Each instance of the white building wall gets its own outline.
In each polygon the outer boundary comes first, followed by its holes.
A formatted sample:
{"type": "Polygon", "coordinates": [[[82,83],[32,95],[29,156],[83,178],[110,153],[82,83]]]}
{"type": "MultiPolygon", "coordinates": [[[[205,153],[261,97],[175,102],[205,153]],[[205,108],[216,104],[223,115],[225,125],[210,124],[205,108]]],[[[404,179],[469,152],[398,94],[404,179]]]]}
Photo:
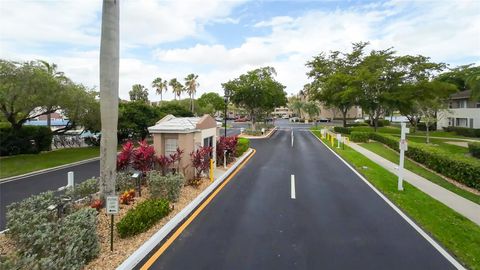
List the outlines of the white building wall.
{"type": "MultiPolygon", "coordinates": [[[[467,126],[462,126],[465,127],[480,129],[480,108],[458,108],[456,109],[451,109],[438,112],[437,123],[437,129],[440,129],[444,127],[453,126],[457,126],[457,118],[467,119],[467,126]],[[452,118],[454,122],[449,124],[449,118],[452,118]],[[470,126],[471,119],[473,119],[473,127],[470,126]]],[[[463,120],[459,121],[463,123],[463,120]]]]}

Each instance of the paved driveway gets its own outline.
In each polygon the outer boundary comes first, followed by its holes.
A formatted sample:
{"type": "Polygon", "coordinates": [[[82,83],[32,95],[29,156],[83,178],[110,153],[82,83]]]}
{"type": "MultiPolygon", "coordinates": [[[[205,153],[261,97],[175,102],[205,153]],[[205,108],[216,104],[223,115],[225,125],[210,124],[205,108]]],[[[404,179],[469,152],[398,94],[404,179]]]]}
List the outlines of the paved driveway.
{"type": "Polygon", "coordinates": [[[454,269],[451,264],[353,172],[307,131],[299,129],[294,131],[296,140],[291,148],[291,131],[279,130],[270,139],[251,141],[257,153],[155,262],[150,269],[433,269],[454,269]]]}

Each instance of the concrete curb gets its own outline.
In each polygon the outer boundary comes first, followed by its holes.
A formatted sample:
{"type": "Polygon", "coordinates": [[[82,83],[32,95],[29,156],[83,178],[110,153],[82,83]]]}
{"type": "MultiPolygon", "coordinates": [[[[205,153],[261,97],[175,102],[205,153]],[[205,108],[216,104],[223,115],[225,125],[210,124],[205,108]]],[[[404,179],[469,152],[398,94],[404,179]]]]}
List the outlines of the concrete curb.
{"type": "Polygon", "coordinates": [[[40,170],[20,175],[0,179],[0,184],[1,184],[18,180],[29,177],[34,176],[41,174],[66,168],[83,164],[98,160],[101,158],[97,157],[94,157],[96,158],[92,158],[79,161],[62,165],[50,168],[40,170]]]}
{"type": "Polygon", "coordinates": [[[238,137],[240,138],[253,139],[255,140],[256,139],[265,139],[270,137],[278,128],[279,127],[274,127],[268,134],[261,136],[256,137],[254,136],[240,136],[242,135],[241,133],[238,137]]]}
{"type": "Polygon", "coordinates": [[[137,265],[140,262],[152,251],[180,224],[212,193],[226,178],[230,176],[237,167],[247,158],[253,153],[253,149],[250,148],[240,159],[236,161],[234,165],[229,168],[222,176],[217,179],[183,209],[176,215],[131,255],[119,266],[115,269],[120,270],[134,269],[137,265]]]}

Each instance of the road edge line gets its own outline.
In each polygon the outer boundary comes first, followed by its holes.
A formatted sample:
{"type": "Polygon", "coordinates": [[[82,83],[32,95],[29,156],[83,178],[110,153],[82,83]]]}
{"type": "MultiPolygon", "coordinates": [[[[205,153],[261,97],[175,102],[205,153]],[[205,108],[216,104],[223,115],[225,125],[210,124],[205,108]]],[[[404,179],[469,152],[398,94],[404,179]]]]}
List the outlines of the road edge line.
{"type": "Polygon", "coordinates": [[[134,269],[147,256],[152,253],[163,240],[169,236],[171,236],[157,249],[158,250],[149,257],[142,267],[142,268],[149,262],[153,263],[168,247],[193,220],[203,209],[230,180],[249,160],[256,153],[255,149],[250,148],[247,153],[226,171],[224,175],[217,179],[210,185],[183,209],[177,214],[150,238],[145,242],[133,253],[116,268],[118,270],[127,270],[134,269]],[[174,231],[173,235],[170,234],[174,231]],[[167,246],[165,245],[169,242],[167,246]],[[162,248],[163,250],[159,252],[162,248]]]}
{"type": "Polygon", "coordinates": [[[311,134],[318,140],[339,159],[359,177],[363,181],[380,197],[404,219],[410,225],[422,236],[442,255],[455,267],[458,269],[466,270],[466,268],[461,264],[449,253],[429,235],[401,210],[372,184],[362,175],[346,161],[319,138],[310,130],[311,134]]]}
{"type": "Polygon", "coordinates": [[[8,177],[6,178],[0,178],[0,184],[2,184],[19,180],[29,177],[38,175],[66,168],[84,164],[87,163],[95,161],[100,160],[100,157],[93,157],[95,158],[91,158],[78,161],[53,167],[35,171],[20,175],[8,177]]]}

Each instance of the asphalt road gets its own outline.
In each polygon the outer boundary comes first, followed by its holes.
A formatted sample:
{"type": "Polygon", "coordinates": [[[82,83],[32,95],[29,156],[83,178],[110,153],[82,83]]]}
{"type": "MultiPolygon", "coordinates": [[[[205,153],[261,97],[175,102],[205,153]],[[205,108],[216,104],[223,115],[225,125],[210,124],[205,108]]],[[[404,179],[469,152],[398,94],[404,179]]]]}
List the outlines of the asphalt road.
{"type": "Polygon", "coordinates": [[[291,148],[291,132],[283,129],[275,133],[270,139],[251,141],[257,153],[157,260],[150,269],[380,269],[454,269],[452,265],[417,232],[346,166],[307,131],[295,130],[295,147],[291,148]],[[292,199],[291,174],[295,179],[295,199],[292,199]]]}
{"type": "MultiPolygon", "coordinates": [[[[74,171],[75,177],[75,183],[80,183],[89,178],[99,176],[99,161],[92,161],[92,162],[42,174],[28,177],[18,180],[0,183],[0,231],[4,230],[6,226],[6,207],[12,203],[20,201],[32,195],[51,190],[55,190],[67,184],[67,173],[70,171],[74,171]]],[[[230,136],[240,134],[240,128],[233,128],[231,129],[227,129],[227,135],[230,136]]],[[[220,133],[222,136],[224,131],[222,128],[220,133]]]]}

